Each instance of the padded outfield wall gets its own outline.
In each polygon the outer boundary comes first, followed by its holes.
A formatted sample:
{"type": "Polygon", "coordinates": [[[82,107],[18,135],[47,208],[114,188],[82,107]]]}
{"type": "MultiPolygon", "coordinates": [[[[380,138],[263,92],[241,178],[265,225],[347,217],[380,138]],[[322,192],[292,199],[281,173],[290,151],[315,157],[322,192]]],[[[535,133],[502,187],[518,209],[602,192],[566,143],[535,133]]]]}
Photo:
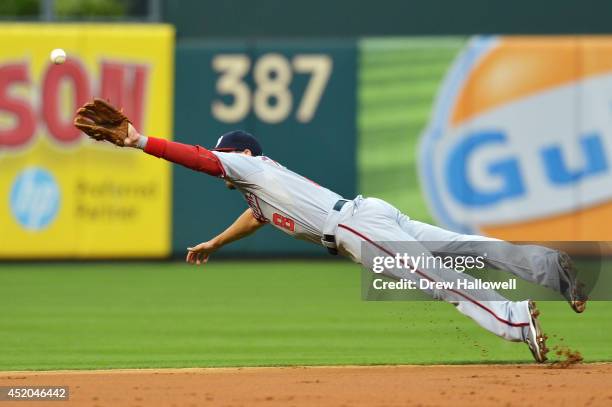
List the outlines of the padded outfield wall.
{"type": "MultiPolygon", "coordinates": [[[[176,65],[175,138],[181,141],[210,147],[215,145],[220,135],[233,129],[243,129],[255,135],[263,146],[264,154],[306,177],[347,197],[355,196],[357,189],[357,168],[356,161],[357,141],[356,100],[357,84],[357,49],[354,41],[262,41],[194,42],[182,41],[177,44],[176,65]]],[[[182,253],[186,247],[210,238],[225,229],[248,206],[240,192],[227,190],[220,180],[176,166],[174,170],[174,204],[173,245],[176,254],[182,253]]],[[[327,254],[322,249],[312,244],[292,239],[271,227],[265,227],[253,236],[224,248],[220,254],[229,256],[254,255],[268,256],[327,254]]]]}
{"type": "MultiPolygon", "coordinates": [[[[356,42],[268,42],[208,44],[179,43],[177,54],[176,138],[211,145],[222,132],[238,127],[251,131],[261,139],[268,155],[348,198],[358,193],[383,198],[416,220],[434,223],[459,232],[484,234],[511,240],[612,240],[609,232],[599,226],[612,218],[612,174],[609,153],[612,142],[612,128],[607,107],[612,96],[612,38],[604,36],[478,36],[363,39],[356,42]],[[308,91],[324,60],[332,67],[325,87],[319,89],[319,103],[307,122],[300,119],[299,112],[308,91]],[[278,69],[287,83],[285,94],[282,85],[261,98],[266,68],[273,82],[278,69]],[[231,123],[218,118],[220,108],[240,113],[239,118],[231,123]],[[265,109],[279,110],[288,99],[293,103],[271,122],[265,109]],[[311,72],[296,72],[299,58],[311,58],[311,72]]],[[[174,248],[178,251],[223,229],[246,205],[236,193],[225,191],[220,183],[178,168],[175,172],[174,248]]],[[[225,255],[262,254],[327,255],[320,247],[292,240],[269,227],[261,235],[224,249],[225,255]]]]}
{"type": "MultiPolygon", "coordinates": [[[[69,63],[52,67],[45,56],[48,43],[34,41],[30,47],[7,47],[0,59],[3,81],[0,85],[0,184],[4,198],[0,206],[0,255],[4,258],[109,258],[182,256],[186,247],[209,238],[224,229],[247,205],[237,191],[227,191],[219,180],[131,152],[96,144],[69,130],[75,106],[92,96],[104,96],[134,112],[146,134],[207,146],[214,145],[222,133],[240,127],[260,137],[267,155],[348,198],[360,193],[385,199],[414,218],[464,232],[486,234],[512,240],[611,240],[609,232],[600,226],[612,219],[611,126],[608,109],[612,95],[612,39],[607,36],[537,36],[427,37],[348,40],[178,41],[172,54],[172,30],[167,27],[114,27],[99,35],[136,36],[120,48],[107,51],[79,41],[68,47],[69,63]],[[124,185],[109,175],[118,165],[146,175],[138,178],[142,185],[124,185]],[[152,36],[161,32],[157,46],[138,47],[138,35],[152,36]],[[25,249],[32,243],[45,248],[34,254],[25,249]],[[133,243],[116,247],[118,234],[133,243]]],[[[329,255],[320,247],[291,239],[269,226],[255,236],[224,249],[219,255],[242,256],[329,255]]],[[[62,36],[65,44],[90,28],[74,25],[44,29],[62,36]]],[[[15,24],[11,35],[28,35],[15,24]]]]}

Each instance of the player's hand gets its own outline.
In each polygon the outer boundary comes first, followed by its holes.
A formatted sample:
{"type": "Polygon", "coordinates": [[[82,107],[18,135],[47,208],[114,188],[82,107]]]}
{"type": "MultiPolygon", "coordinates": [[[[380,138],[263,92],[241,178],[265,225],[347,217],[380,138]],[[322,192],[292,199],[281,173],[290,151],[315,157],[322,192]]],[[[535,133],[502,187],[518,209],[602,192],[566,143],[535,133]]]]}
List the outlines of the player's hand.
{"type": "Polygon", "coordinates": [[[208,241],[199,244],[194,247],[189,247],[186,258],[186,262],[192,264],[202,265],[208,262],[210,255],[217,250],[217,246],[212,241],[208,241]]]}
{"type": "Polygon", "coordinates": [[[139,139],[142,137],[138,132],[132,125],[130,122],[128,125],[128,134],[126,138],[124,140],[124,146],[131,147],[136,147],[139,139]]]}
{"type": "Polygon", "coordinates": [[[93,139],[99,141],[106,141],[121,147],[128,146],[133,147],[140,137],[131,124],[129,118],[119,109],[103,99],[96,98],[91,102],[86,103],[76,111],[76,115],[73,122],[76,127],[93,139]]]}

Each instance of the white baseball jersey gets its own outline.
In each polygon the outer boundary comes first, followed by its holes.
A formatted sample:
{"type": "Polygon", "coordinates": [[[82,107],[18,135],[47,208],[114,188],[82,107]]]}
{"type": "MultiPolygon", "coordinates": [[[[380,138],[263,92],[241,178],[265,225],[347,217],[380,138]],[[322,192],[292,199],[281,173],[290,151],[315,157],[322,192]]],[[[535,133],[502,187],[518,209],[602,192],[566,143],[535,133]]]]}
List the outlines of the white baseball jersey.
{"type": "Polygon", "coordinates": [[[247,202],[258,220],[268,222],[283,231],[297,238],[321,244],[324,224],[328,214],[341,196],[290,170],[267,157],[261,156],[254,157],[241,154],[220,152],[212,152],[219,158],[224,172],[223,178],[232,182],[239,191],[243,193],[247,202]]]}
{"type": "MultiPolygon", "coordinates": [[[[223,177],[231,182],[243,193],[255,216],[298,238],[321,244],[321,239],[327,218],[336,202],[342,198],[337,194],[291,171],[265,156],[253,157],[235,153],[212,152],[218,157],[223,169],[223,177]]],[[[357,262],[371,268],[373,256],[392,256],[408,253],[415,256],[433,255],[427,247],[445,255],[456,252],[449,248],[449,243],[483,241],[500,242],[495,239],[469,235],[462,235],[409,219],[396,208],[380,199],[358,197],[352,202],[358,206],[351,210],[339,211],[336,221],[335,242],[339,252],[357,262]]],[[[530,310],[526,301],[520,302],[509,301],[491,288],[479,290],[480,298],[473,298],[472,294],[456,289],[424,289],[426,293],[437,299],[443,299],[455,305],[457,310],[473,319],[490,332],[512,341],[524,341],[528,339],[530,323],[530,310]]],[[[490,260],[495,267],[512,273],[528,281],[559,290],[559,266],[556,251],[538,246],[516,246],[506,243],[514,250],[499,249],[490,260]]],[[[447,269],[433,267],[410,272],[403,268],[386,270],[385,275],[398,280],[441,282],[455,282],[461,279],[475,280],[470,274],[446,273],[447,269]]],[[[468,249],[475,246],[459,245],[458,256],[481,255],[478,251],[471,253],[468,249]]]]}

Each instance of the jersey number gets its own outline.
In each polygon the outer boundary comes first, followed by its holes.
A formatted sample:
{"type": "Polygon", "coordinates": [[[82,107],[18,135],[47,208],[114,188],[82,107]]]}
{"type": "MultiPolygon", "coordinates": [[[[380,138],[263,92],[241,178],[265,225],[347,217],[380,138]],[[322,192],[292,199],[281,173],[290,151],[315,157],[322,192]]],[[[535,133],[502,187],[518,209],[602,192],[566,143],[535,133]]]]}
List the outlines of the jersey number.
{"type": "Polygon", "coordinates": [[[294,232],[295,228],[295,224],[293,220],[289,218],[283,216],[277,213],[273,213],[273,222],[275,225],[288,230],[292,232],[294,232]]]}

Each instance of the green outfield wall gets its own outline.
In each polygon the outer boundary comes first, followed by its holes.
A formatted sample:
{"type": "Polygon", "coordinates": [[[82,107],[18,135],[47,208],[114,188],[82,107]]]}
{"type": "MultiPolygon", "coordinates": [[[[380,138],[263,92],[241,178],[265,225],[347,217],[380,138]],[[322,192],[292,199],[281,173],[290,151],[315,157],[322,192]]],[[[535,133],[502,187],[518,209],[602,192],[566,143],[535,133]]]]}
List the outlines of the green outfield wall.
{"type": "MultiPolygon", "coordinates": [[[[0,112],[0,160],[5,198],[0,230],[5,232],[4,258],[33,258],[17,237],[31,241],[47,236],[48,242],[37,258],[114,258],[182,256],[188,246],[210,239],[231,224],[247,205],[240,193],[226,189],[222,181],[184,168],[91,142],[78,132],[65,141],[72,128],[69,119],[78,104],[92,96],[108,95],[116,104],[136,109],[135,123],[147,134],[212,148],[223,133],[240,128],[252,133],[261,141],[265,155],[349,199],[359,194],[385,199],[412,218],[463,233],[484,234],[508,240],[566,240],[612,241],[612,235],[599,226],[612,221],[612,127],[608,118],[612,84],[612,36],[476,36],[369,38],[342,40],[316,39],[206,40],[178,39],[172,52],[170,34],[165,49],[160,42],[148,49],[152,57],[116,61],[97,58],[89,71],[77,67],[81,55],[105,55],[101,48],[69,49],[72,62],[54,67],[38,58],[35,73],[42,78],[24,96],[13,91],[24,79],[28,64],[13,64],[14,57],[5,57],[0,69],[12,75],[0,91],[2,97],[28,102],[27,117],[11,128],[16,113],[7,108],[0,112]],[[95,165],[135,165],[136,160],[151,168],[138,170],[151,179],[157,198],[130,192],[135,184],[117,187],[95,165]],[[118,233],[147,238],[150,252],[93,244],[118,233]],[[75,145],[107,156],[105,162],[86,155],[90,172],[100,178],[85,179],[85,167],[74,172],[67,158],[82,166],[85,155],[75,155],[75,145]],[[61,80],[82,84],[78,99],[53,98],[61,80]],[[38,94],[47,95],[43,117],[33,115],[38,94]],[[85,233],[97,239],[74,238],[85,231],[85,214],[98,228],[85,233]],[[76,246],[101,250],[61,250],[55,247],[69,241],[69,235],[76,246]],[[63,184],[59,174],[82,181],[63,184]],[[147,199],[143,213],[136,199],[147,199]],[[42,199],[44,193],[53,193],[53,199],[42,199]],[[46,171],[56,165],[60,170],[46,171]]],[[[290,238],[268,226],[256,235],[223,249],[221,256],[328,256],[323,248],[290,238]]],[[[20,56],[23,47],[6,49],[20,56]]],[[[150,26],[140,27],[146,35],[150,26]]]]}
{"type": "Polygon", "coordinates": [[[373,36],[471,35],[475,33],[506,33],[511,34],[610,33],[609,17],[612,13],[612,2],[605,1],[555,0],[516,0],[511,2],[495,0],[464,0],[460,1],[440,0],[418,1],[392,0],[365,1],[339,0],[330,1],[322,0],[235,0],[217,1],[185,0],[163,0],[163,21],[175,24],[179,38],[265,38],[286,37],[303,38],[344,37],[351,38],[373,36]]]}
{"type": "MultiPolygon", "coordinates": [[[[611,235],[600,228],[601,221],[612,220],[612,160],[608,152],[612,132],[608,119],[609,91],[612,86],[612,36],[506,36],[436,37],[373,38],[356,41],[272,41],[207,43],[178,41],[176,64],[175,139],[211,146],[222,133],[238,127],[254,133],[262,141],[266,155],[350,199],[357,194],[385,199],[412,218],[463,233],[490,235],[507,240],[582,240],[611,241],[611,235]]],[[[174,174],[174,206],[173,245],[175,254],[182,253],[187,245],[209,238],[224,229],[246,206],[241,196],[215,180],[177,167],[174,174]]],[[[292,240],[268,227],[257,236],[224,249],[225,255],[327,255],[320,247],[292,240]]]]}
{"type": "MultiPolygon", "coordinates": [[[[348,198],[361,194],[385,199],[414,218],[429,222],[433,221],[419,181],[417,166],[419,137],[427,125],[436,93],[453,60],[467,41],[464,37],[423,37],[419,38],[367,39],[356,41],[266,41],[249,43],[236,41],[217,42],[179,41],[176,50],[175,109],[175,140],[211,147],[222,133],[235,129],[245,129],[260,138],[266,155],[348,198]],[[287,112],[271,121],[264,108],[253,106],[258,86],[254,78],[254,70],[261,69],[261,61],[291,68],[292,73],[287,90],[292,102],[287,112]],[[311,116],[297,116],[311,80],[321,81],[326,69],[323,61],[331,61],[329,77],[320,91],[320,99],[311,116]],[[311,71],[295,72],[295,61],[305,57],[310,58],[311,71]],[[225,83],[227,69],[243,78],[225,83]],[[221,102],[226,109],[218,110],[221,102]]],[[[228,226],[247,205],[239,192],[227,190],[221,181],[174,165],[173,251],[178,257],[188,245],[210,238],[228,226]]],[[[267,226],[252,237],[224,248],[220,255],[315,255],[326,256],[327,252],[316,246],[295,240],[267,226]]]]}
{"type": "MultiPolygon", "coordinates": [[[[264,154],[306,177],[347,197],[354,197],[357,192],[357,115],[357,47],[354,41],[316,41],[194,42],[182,41],[177,44],[176,56],[175,103],[175,140],[212,147],[221,134],[234,129],[243,129],[257,136],[263,146],[264,154]]],[[[173,248],[176,254],[183,253],[185,247],[214,236],[230,224],[247,206],[240,192],[227,190],[220,180],[174,166],[173,248]]],[[[248,238],[223,249],[223,255],[327,255],[322,249],[314,245],[292,239],[269,226],[258,232],[257,238],[248,238]]]]}
{"type": "Polygon", "coordinates": [[[413,218],[428,222],[433,220],[422,191],[417,168],[419,139],[429,120],[437,91],[452,62],[467,41],[464,37],[422,37],[417,38],[365,39],[360,41],[358,102],[359,110],[358,120],[359,136],[358,160],[359,176],[359,189],[364,195],[378,197],[391,203],[413,218]]]}

